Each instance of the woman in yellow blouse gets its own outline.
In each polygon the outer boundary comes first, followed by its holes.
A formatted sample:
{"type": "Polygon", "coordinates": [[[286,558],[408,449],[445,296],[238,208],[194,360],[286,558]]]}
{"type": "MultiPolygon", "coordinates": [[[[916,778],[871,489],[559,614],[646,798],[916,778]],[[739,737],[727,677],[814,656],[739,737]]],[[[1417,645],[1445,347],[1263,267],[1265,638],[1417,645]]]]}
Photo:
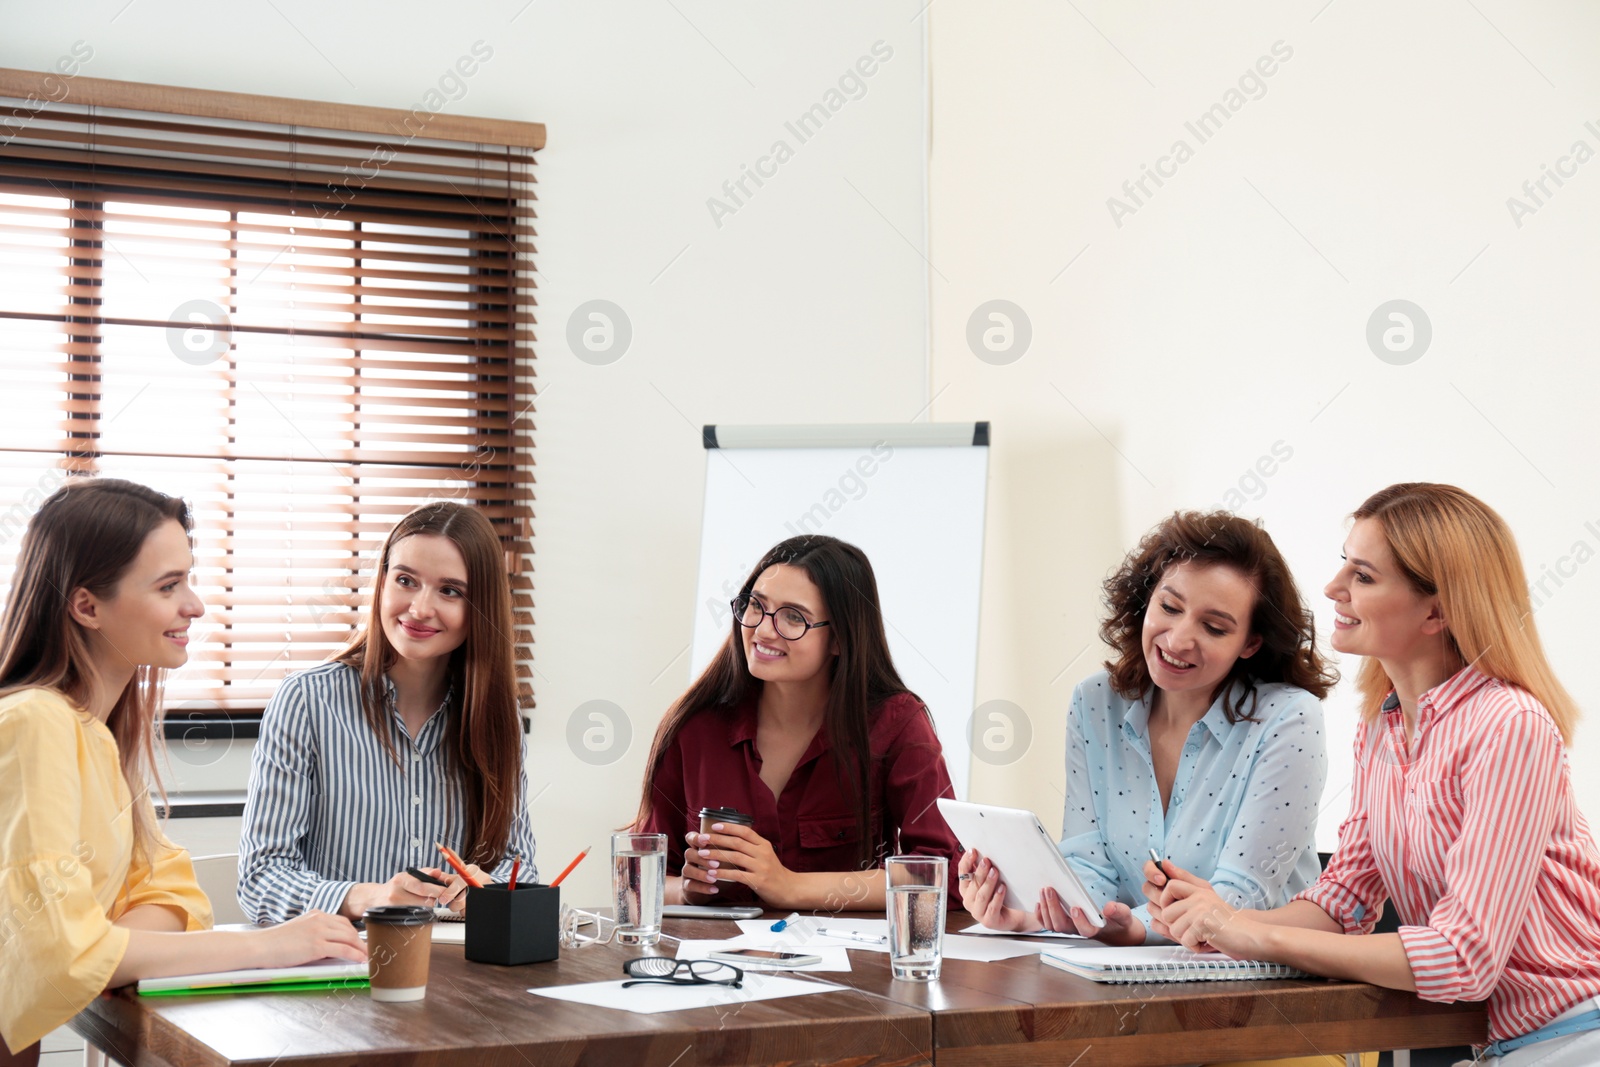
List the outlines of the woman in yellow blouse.
{"type": "Polygon", "coordinates": [[[162,672],[185,663],[189,624],[205,610],[189,584],[191,518],[184,502],[128,481],[73,479],[43,503],[27,529],[0,627],[0,1041],[0,1066],[37,1063],[39,1038],[69,1020],[103,990],[144,978],[255,966],[290,966],[329,956],[361,961],[366,954],[350,922],[316,912],[267,931],[210,932],[212,914],[186,853],[163,837],[146,788],[162,672]]]}

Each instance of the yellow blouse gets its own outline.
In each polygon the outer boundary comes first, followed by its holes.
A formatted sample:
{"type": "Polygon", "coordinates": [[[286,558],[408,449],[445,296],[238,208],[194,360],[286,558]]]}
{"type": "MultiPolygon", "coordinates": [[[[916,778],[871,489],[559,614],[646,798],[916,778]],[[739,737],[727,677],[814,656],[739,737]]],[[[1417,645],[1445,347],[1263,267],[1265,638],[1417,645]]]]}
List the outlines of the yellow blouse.
{"type": "MultiPolygon", "coordinates": [[[[126,950],[129,932],[112,924],[131,909],[150,903],[175,907],[187,914],[187,930],[208,929],[213,921],[210,904],[198,885],[187,853],[162,837],[148,863],[134,860],[132,801],[120,768],[117,744],[106,725],[79,712],[57,692],[34,688],[0,699],[0,1036],[14,1052],[29,1046],[85,1008],[106,986],[126,950]]],[[[147,794],[137,802],[151,804],[147,794]]]]}

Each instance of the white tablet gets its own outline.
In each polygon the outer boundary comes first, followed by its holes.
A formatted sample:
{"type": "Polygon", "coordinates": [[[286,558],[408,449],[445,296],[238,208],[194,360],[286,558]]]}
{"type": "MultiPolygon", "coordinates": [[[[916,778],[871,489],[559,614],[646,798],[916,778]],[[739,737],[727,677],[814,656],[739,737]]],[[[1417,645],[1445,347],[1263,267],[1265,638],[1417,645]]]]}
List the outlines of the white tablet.
{"type": "Polygon", "coordinates": [[[1005,905],[1033,913],[1046,886],[1054,888],[1066,906],[1081,908],[1096,927],[1106,925],[1097,902],[1093,900],[1032,811],[957,801],[943,798],[936,801],[947,823],[965,849],[976,849],[998,867],[1007,891],[1005,905]]]}

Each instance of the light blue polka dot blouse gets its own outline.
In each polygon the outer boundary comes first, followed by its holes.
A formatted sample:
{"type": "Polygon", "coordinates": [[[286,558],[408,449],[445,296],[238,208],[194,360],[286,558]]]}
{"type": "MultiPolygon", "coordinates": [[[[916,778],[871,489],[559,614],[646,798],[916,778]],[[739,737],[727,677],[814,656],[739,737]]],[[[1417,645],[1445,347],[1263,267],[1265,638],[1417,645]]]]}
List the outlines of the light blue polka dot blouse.
{"type": "MultiPolygon", "coordinates": [[[[1140,891],[1149,849],[1210,880],[1222,898],[1237,908],[1277,907],[1316,881],[1321,869],[1315,847],[1315,828],[1327,771],[1322,704],[1308,691],[1282,684],[1257,684],[1253,716],[1260,721],[1229,724],[1220,697],[1191,730],[1184,746],[1165,814],[1155,778],[1147,728],[1149,705],[1146,697],[1130,701],[1115,694],[1104,670],[1084,680],[1074,691],[1067,726],[1066,793],[1061,850],[1095,900],[1127,902],[1149,930],[1148,905],[1140,891]]],[[[1243,706],[1249,712],[1248,691],[1236,682],[1235,692],[1245,694],[1243,706]]]]}

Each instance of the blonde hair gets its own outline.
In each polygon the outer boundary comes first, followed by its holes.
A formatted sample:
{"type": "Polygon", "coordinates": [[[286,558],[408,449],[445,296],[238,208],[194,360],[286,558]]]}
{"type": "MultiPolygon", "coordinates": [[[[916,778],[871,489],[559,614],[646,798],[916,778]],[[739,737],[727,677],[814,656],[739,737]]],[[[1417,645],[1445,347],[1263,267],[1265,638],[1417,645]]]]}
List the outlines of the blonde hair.
{"type": "MultiPolygon", "coordinates": [[[[1513,535],[1504,520],[1489,506],[1456,486],[1427,483],[1399,483],[1374,493],[1352,514],[1356,520],[1371,519],[1380,528],[1403,575],[1420,594],[1438,597],[1447,628],[1446,636],[1460,661],[1486,675],[1528,691],[1546,708],[1568,745],[1581,715],[1576,702],[1558,680],[1547,659],[1535,627],[1525,573],[1513,535]]],[[[1367,657],[1357,678],[1363,718],[1374,720],[1393,685],[1377,658],[1367,657]]]]}

